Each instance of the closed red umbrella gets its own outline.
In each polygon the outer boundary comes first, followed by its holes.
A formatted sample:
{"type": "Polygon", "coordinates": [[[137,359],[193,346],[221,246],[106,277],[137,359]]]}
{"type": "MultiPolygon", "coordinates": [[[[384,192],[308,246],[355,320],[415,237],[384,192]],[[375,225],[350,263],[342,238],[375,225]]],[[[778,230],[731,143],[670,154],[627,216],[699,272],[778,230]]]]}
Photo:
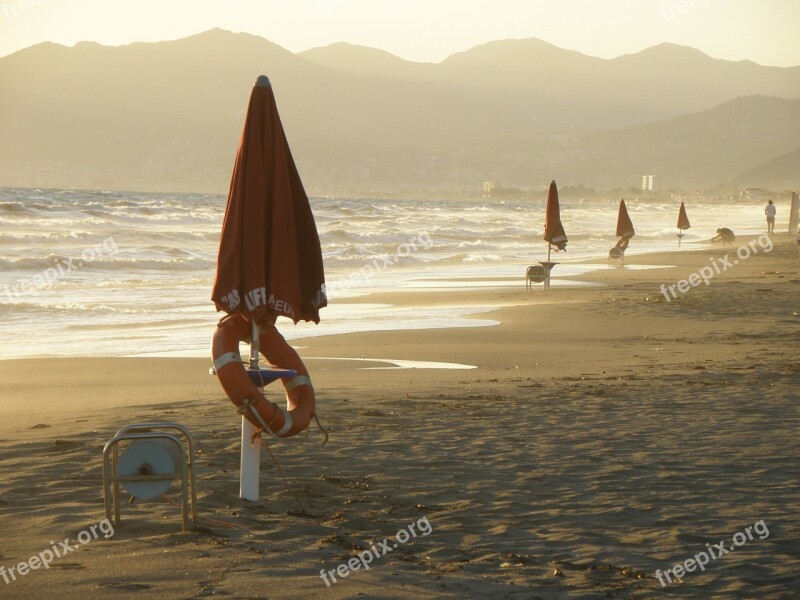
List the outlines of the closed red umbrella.
{"type": "Polygon", "coordinates": [[[312,211],[290,151],[268,78],[262,75],[253,88],[232,178],[220,242],[216,274],[212,296],[217,309],[231,314],[240,313],[249,320],[254,316],[259,323],[274,321],[275,316],[286,316],[296,323],[301,320],[319,322],[319,309],[327,305],[321,247],[312,211]]]}
{"type": "Polygon", "coordinates": [[[632,222],[628,213],[624,199],[620,200],[616,232],[616,236],[621,238],[630,239],[635,235],[635,231],[632,222]]]}
{"type": "Polygon", "coordinates": [[[686,210],[684,201],[682,202],[680,208],[678,220],[677,225],[678,229],[682,230],[686,230],[691,227],[686,210]]]}
{"type": "Polygon", "coordinates": [[[550,262],[551,251],[554,246],[557,251],[565,251],[568,240],[560,219],[560,210],[558,194],[556,182],[553,180],[550,185],[548,195],[546,211],[544,240],[548,242],[548,252],[547,261],[539,263],[544,270],[544,290],[550,290],[550,276],[553,268],[557,263],[550,262]]]}
{"type": "Polygon", "coordinates": [[[556,182],[551,180],[548,196],[546,212],[545,229],[544,240],[549,242],[549,246],[555,246],[557,250],[565,250],[568,240],[560,219],[560,213],[559,200],[556,182]]]}
{"type": "Polygon", "coordinates": [[[678,220],[677,225],[679,231],[677,235],[679,240],[679,247],[681,244],[681,240],[684,235],[683,231],[688,229],[691,227],[685,207],[684,201],[682,202],[680,207],[678,220]]]}
{"type": "Polygon", "coordinates": [[[308,372],[300,358],[274,326],[277,316],[286,316],[296,323],[301,320],[319,322],[319,310],[327,304],[321,248],[312,211],[290,151],[269,80],[261,75],[252,91],[232,178],[222,230],[212,298],[218,310],[228,313],[218,326],[212,341],[212,355],[216,374],[230,399],[255,427],[279,437],[288,437],[305,430],[315,414],[315,396],[308,372]],[[275,378],[282,378],[287,394],[287,406],[285,410],[266,400],[260,388],[275,378]],[[245,370],[239,352],[239,341],[251,341],[249,370],[245,370]],[[291,371],[259,370],[259,348],[272,364],[291,371]]]}

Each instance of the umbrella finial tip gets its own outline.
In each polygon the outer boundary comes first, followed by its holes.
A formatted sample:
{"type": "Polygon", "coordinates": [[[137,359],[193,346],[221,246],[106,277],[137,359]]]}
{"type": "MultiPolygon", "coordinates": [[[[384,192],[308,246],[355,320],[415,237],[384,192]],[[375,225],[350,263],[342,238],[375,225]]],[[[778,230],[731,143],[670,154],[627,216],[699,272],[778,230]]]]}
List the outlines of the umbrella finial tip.
{"type": "Polygon", "coordinates": [[[269,78],[265,75],[260,75],[257,79],[256,83],[256,87],[271,87],[271,84],[269,78]]]}

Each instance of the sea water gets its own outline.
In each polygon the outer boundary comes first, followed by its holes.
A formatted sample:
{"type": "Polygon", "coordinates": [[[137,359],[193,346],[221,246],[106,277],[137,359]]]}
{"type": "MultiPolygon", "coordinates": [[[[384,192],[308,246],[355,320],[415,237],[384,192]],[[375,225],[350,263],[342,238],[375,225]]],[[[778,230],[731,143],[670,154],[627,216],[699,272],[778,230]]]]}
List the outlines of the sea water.
{"type": "MultiPolygon", "coordinates": [[[[207,354],[210,338],[219,316],[210,300],[220,230],[227,198],[220,195],[144,193],[0,188],[0,359],[30,356],[86,356],[160,354],[194,356],[207,354]]],[[[492,325],[492,320],[481,307],[399,309],[391,305],[354,301],[370,291],[441,289],[456,296],[463,288],[522,285],[526,266],[546,259],[546,244],[542,241],[545,197],[525,201],[465,200],[310,199],[320,235],[330,300],[319,325],[278,321],[286,339],[360,331],[492,325]]],[[[604,256],[613,244],[619,199],[562,200],[562,220],[569,238],[568,251],[552,256],[560,263],[553,286],[564,285],[569,277],[587,269],[585,260],[604,256]]],[[[705,244],[720,225],[742,233],[762,230],[763,207],[753,202],[718,204],[695,202],[686,205],[693,225],[683,240],[683,250],[705,244]]],[[[626,202],[637,233],[628,251],[629,261],[636,253],[678,249],[675,234],[679,201],[656,201],[632,198],[626,202]]]]}

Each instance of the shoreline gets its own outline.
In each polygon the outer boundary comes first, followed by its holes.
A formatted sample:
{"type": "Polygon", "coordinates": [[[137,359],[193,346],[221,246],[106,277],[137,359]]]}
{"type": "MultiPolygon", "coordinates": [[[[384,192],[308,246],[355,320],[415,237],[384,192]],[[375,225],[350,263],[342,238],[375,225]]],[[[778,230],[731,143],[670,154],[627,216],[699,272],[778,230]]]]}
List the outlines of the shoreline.
{"type": "MultiPolygon", "coordinates": [[[[340,329],[332,333],[320,332],[314,324],[304,323],[295,326],[290,322],[279,320],[279,328],[290,343],[296,346],[305,346],[310,340],[341,335],[354,335],[401,330],[424,331],[497,326],[499,322],[491,315],[501,306],[514,305],[515,299],[505,298],[499,307],[496,298],[519,291],[524,294],[524,266],[521,262],[515,277],[478,275],[437,278],[434,273],[418,278],[414,284],[387,289],[365,289],[357,295],[341,298],[333,304],[345,308],[347,318],[361,321],[370,316],[384,319],[383,312],[411,316],[406,320],[353,331],[340,329]],[[356,311],[359,305],[370,305],[370,310],[380,306],[381,314],[358,315],[356,311]],[[422,311],[416,319],[412,314],[414,310],[422,311]]],[[[669,282],[682,278],[679,270],[684,267],[703,267],[702,255],[720,257],[764,235],[756,234],[750,236],[740,236],[740,241],[730,247],[707,244],[701,248],[636,253],[626,256],[626,264],[620,266],[603,255],[588,259],[580,258],[572,262],[566,254],[560,267],[554,269],[552,292],[563,293],[566,288],[593,293],[592,289],[612,287],[635,281],[655,280],[669,282]]],[[[192,349],[123,353],[110,355],[123,358],[198,358],[207,356],[207,347],[197,347],[192,349]]],[[[2,357],[0,360],[54,360],[58,355],[2,357]]],[[[787,234],[774,234],[771,239],[784,243],[795,239],[787,234]]],[[[105,354],[70,354],[74,358],[80,357],[92,359],[109,356],[105,354]]],[[[544,294],[540,284],[534,284],[531,295],[544,294]]],[[[209,338],[217,319],[208,322],[209,338]]],[[[517,300],[524,305],[524,295],[517,300]]]]}
{"type": "MultiPolygon", "coordinates": [[[[210,330],[219,318],[209,300],[207,287],[213,275],[207,269],[211,254],[208,244],[197,240],[215,236],[218,225],[211,226],[215,206],[204,206],[200,239],[191,238],[183,250],[161,246],[158,227],[140,215],[145,223],[114,241],[121,255],[56,283],[17,306],[4,304],[8,317],[0,352],[4,358],[61,354],[71,356],[140,356],[145,355],[194,356],[204,355],[210,330]],[[15,343],[20,329],[31,332],[23,344],[15,343]],[[87,286],[80,286],[81,277],[86,277],[87,286]],[[148,250],[136,252],[139,243],[148,250]],[[185,263],[186,271],[177,268],[185,263]]],[[[365,246],[359,246],[337,226],[339,214],[326,214],[322,220],[331,238],[331,304],[319,326],[284,327],[286,337],[296,339],[374,329],[416,329],[476,325],[467,310],[402,312],[388,305],[364,306],[372,291],[407,290],[460,295],[474,287],[515,287],[523,282],[525,267],[545,258],[547,245],[519,223],[518,206],[488,211],[498,235],[480,236],[476,227],[485,211],[470,210],[463,232],[460,224],[443,225],[429,256],[403,257],[411,251],[408,245],[393,246],[381,236],[367,235],[371,228],[364,224],[365,246]],[[389,260],[365,262],[358,257],[380,256],[387,251],[389,260]],[[351,286],[358,300],[343,294],[351,286]],[[337,258],[343,247],[346,255],[337,258]]],[[[552,259],[564,262],[554,270],[554,286],[594,286],[605,283],[611,277],[606,255],[614,236],[590,234],[586,231],[614,231],[604,224],[609,211],[595,206],[576,208],[576,236],[571,250],[552,259]],[[599,268],[605,275],[596,278],[586,271],[599,268]]],[[[653,225],[663,220],[663,206],[640,206],[643,229],[628,252],[628,271],[644,268],[642,259],[655,247],[664,250],[655,254],[680,255],[675,238],[653,225]]],[[[31,265],[29,271],[9,271],[5,280],[14,285],[37,275],[30,270],[50,265],[41,257],[31,262],[25,250],[12,243],[12,262],[31,265]]],[[[395,230],[421,231],[455,207],[395,222],[395,230]]],[[[695,235],[701,235],[716,218],[707,210],[698,210],[695,235]]],[[[59,256],[80,256],[82,251],[76,241],[75,249],[59,248],[59,256]]],[[[741,206],[731,218],[736,223],[745,223],[741,206]]],[[[694,245],[707,246],[706,242],[691,242],[683,247],[690,253],[694,245]]],[[[384,206],[395,217],[398,209],[384,206]]],[[[83,233],[90,240],[91,230],[83,233]]],[[[97,235],[111,233],[102,229],[97,235]]]]}

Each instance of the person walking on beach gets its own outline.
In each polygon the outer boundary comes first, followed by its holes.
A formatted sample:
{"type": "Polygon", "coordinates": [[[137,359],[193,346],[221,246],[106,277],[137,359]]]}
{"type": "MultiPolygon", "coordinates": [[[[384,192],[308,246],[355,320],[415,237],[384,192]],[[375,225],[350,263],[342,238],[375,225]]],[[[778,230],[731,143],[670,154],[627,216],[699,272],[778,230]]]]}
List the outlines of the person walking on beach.
{"type": "Polygon", "coordinates": [[[772,200],[769,200],[767,206],[765,207],[765,211],[768,229],[768,234],[773,234],[774,232],[775,219],[777,210],[772,200]]]}

